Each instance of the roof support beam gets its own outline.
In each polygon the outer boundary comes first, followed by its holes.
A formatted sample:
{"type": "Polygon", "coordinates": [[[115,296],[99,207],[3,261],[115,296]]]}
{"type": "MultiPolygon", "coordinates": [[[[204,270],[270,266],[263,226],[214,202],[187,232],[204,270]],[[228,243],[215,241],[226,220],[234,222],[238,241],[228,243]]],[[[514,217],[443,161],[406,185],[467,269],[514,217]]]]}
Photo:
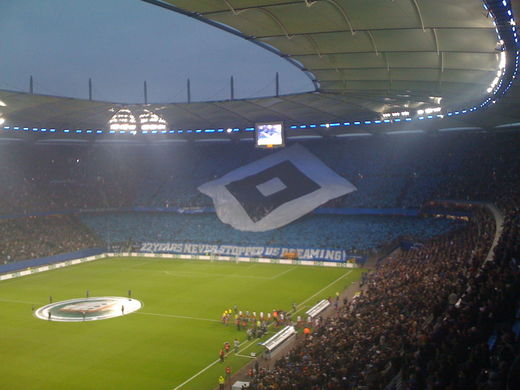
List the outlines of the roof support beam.
{"type": "Polygon", "coordinates": [[[376,55],[377,56],[379,56],[379,52],[374,38],[372,32],[371,34],[370,30],[367,30],[366,33],[368,36],[371,42],[373,48],[376,55]]]}
{"type": "Polygon", "coordinates": [[[389,90],[393,89],[392,88],[392,77],[390,69],[389,60],[388,62],[388,57],[385,52],[382,56],[383,57],[386,65],[386,69],[388,74],[389,86],[389,90]]]}
{"type": "Polygon", "coordinates": [[[336,0],[325,0],[330,3],[338,10],[349,27],[350,30],[352,35],[356,34],[355,33],[353,26],[346,12],[343,8],[343,7],[338,4],[336,0]]]}
{"type": "Polygon", "coordinates": [[[321,58],[323,57],[321,53],[318,45],[312,36],[313,35],[306,35],[308,34],[304,35],[304,36],[314,49],[319,58],[321,58]]]}
{"type": "Polygon", "coordinates": [[[423,19],[420,8],[416,0],[411,0],[412,4],[413,4],[419,19],[423,32],[425,31],[425,28],[423,19]]]}
{"type": "Polygon", "coordinates": [[[439,45],[438,36],[435,28],[432,28],[432,31],[436,48],[437,55],[439,55],[440,49],[439,50],[439,45]]]}
{"type": "MultiPolygon", "coordinates": [[[[243,7],[237,6],[239,7],[231,7],[238,12],[252,8],[265,8],[269,7],[270,8],[281,7],[291,5],[301,5],[303,1],[307,7],[311,7],[315,3],[319,1],[324,1],[322,0],[315,1],[301,0],[296,0],[292,1],[284,1],[282,2],[259,5],[255,7],[248,7],[250,6],[243,7]]],[[[200,14],[205,16],[219,14],[227,12],[225,9],[219,9],[217,10],[204,12],[200,12],[200,14]]],[[[223,0],[229,9],[231,4],[230,0],[223,0]]],[[[239,2],[241,1],[237,0],[239,2]]],[[[141,0],[144,1],[146,0],[141,0]]]]}
{"type": "MultiPolygon", "coordinates": [[[[317,67],[318,68],[310,67],[309,66],[308,70],[313,72],[337,70],[380,70],[384,69],[385,70],[390,71],[390,69],[399,70],[412,70],[416,69],[423,70],[438,70],[441,66],[443,71],[451,71],[449,70],[459,71],[485,72],[491,74],[496,74],[496,69],[489,69],[467,68],[462,69],[460,68],[454,68],[452,67],[448,68],[444,66],[444,60],[440,59],[444,52],[439,52],[439,66],[412,66],[402,67],[404,66],[391,67],[387,60],[385,60],[385,66],[365,67],[353,67],[337,66],[333,65],[327,68],[317,67]]],[[[383,58],[386,57],[386,53],[382,53],[383,58]]]]}
{"type": "MultiPolygon", "coordinates": [[[[390,72],[390,65],[388,59],[388,57],[386,53],[382,53],[382,56],[385,62],[386,68],[387,71],[390,72]]],[[[366,69],[368,68],[364,68],[362,69],[366,69]]],[[[372,69],[371,67],[370,69],[372,69]]]]}
{"type": "MultiPolygon", "coordinates": [[[[355,33],[366,32],[367,30],[380,32],[395,31],[400,31],[417,30],[417,27],[381,28],[374,27],[369,29],[363,28],[359,28],[355,30],[355,33]]],[[[346,32],[343,30],[328,30],[326,31],[316,31],[311,34],[315,35],[323,35],[346,32]]],[[[442,27],[436,26],[435,27],[429,26],[425,26],[425,30],[429,29],[434,28],[438,30],[448,31],[456,29],[462,29],[459,27],[452,27],[446,26],[442,27]]],[[[485,30],[489,30],[494,31],[494,28],[486,27],[464,27],[464,30],[481,31],[485,30]]],[[[283,35],[271,34],[268,35],[256,35],[255,38],[257,39],[272,38],[277,38],[283,35]]],[[[305,35],[307,32],[291,32],[291,36],[296,36],[305,35]]]]}
{"type": "Polygon", "coordinates": [[[310,7],[316,3],[317,3],[317,0],[313,1],[308,0],[304,0],[306,6],[309,7],[310,7]]]}
{"type": "Polygon", "coordinates": [[[444,52],[441,52],[439,57],[440,59],[439,79],[439,85],[441,85],[443,81],[444,65],[444,52]]]}
{"type": "MultiPolygon", "coordinates": [[[[354,102],[358,99],[362,99],[367,102],[377,104],[377,105],[388,104],[380,94],[370,94],[365,91],[356,91],[354,92],[327,92],[323,94],[328,97],[333,96],[340,96],[345,99],[352,99],[352,102],[348,102],[351,104],[367,109],[368,108],[354,102]]],[[[398,92],[391,95],[392,101],[398,101],[402,103],[410,103],[410,98],[408,97],[400,96],[398,92]]],[[[425,93],[422,97],[420,94],[416,94],[414,100],[424,102],[428,101],[429,94],[425,93]]]]}
{"type": "Polygon", "coordinates": [[[284,24],[270,11],[264,8],[260,7],[251,7],[238,10],[235,9],[228,0],[224,0],[225,4],[227,5],[234,16],[239,16],[239,15],[248,11],[259,11],[263,13],[273,20],[280,28],[284,35],[289,39],[294,38],[289,33],[284,24]]]}
{"type": "MultiPolygon", "coordinates": [[[[477,54],[496,54],[496,52],[484,51],[459,50],[444,50],[444,52],[448,53],[477,54]]],[[[345,52],[341,51],[335,52],[326,52],[322,53],[321,52],[322,56],[328,55],[355,54],[372,54],[375,52],[373,51],[367,51],[345,52]]],[[[431,53],[431,50],[412,50],[408,51],[398,50],[387,50],[379,53],[402,53],[406,54],[417,53],[431,53]]],[[[312,55],[315,53],[295,53],[290,55],[292,57],[302,57],[312,55]]]]}
{"type": "Polygon", "coordinates": [[[236,17],[240,12],[241,11],[236,11],[229,1],[230,0],[223,0],[224,2],[229,8],[236,17]]]}
{"type": "MultiPolygon", "coordinates": [[[[360,83],[367,82],[377,82],[384,83],[388,81],[388,79],[376,78],[378,79],[366,79],[364,80],[354,79],[322,80],[322,83],[337,83],[345,81],[346,82],[356,82],[360,83]]],[[[479,81],[480,82],[464,81],[445,81],[445,83],[455,85],[472,85],[477,86],[479,85],[488,87],[489,83],[486,81],[479,81]]],[[[422,81],[415,80],[397,79],[393,82],[413,82],[419,84],[425,85],[430,84],[434,84],[437,82],[434,80],[422,81]]],[[[322,86],[322,90],[327,89],[322,86]]]]}
{"type": "Polygon", "coordinates": [[[286,37],[288,39],[292,39],[293,37],[294,36],[290,35],[284,24],[270,11],[266,9],[262,8],[250,8],[252,9],[260,11],[265,14],[269,16],[280,28],[283,33],[286,37]]]}

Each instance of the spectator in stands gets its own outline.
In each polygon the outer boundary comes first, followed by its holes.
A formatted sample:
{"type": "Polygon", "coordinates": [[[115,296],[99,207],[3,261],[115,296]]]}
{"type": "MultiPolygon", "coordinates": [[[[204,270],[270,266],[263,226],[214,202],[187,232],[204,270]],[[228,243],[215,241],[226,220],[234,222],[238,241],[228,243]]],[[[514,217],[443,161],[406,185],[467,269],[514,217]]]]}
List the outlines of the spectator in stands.
{"type": "Polygon", "coordinates": [[[64,216],[30,217],[0,220],[0,258],[7,262],[44,257],[63,253],[72,252],[95,247],[101,247],[105,244],[89,230],[74,216],[64,216]]]}

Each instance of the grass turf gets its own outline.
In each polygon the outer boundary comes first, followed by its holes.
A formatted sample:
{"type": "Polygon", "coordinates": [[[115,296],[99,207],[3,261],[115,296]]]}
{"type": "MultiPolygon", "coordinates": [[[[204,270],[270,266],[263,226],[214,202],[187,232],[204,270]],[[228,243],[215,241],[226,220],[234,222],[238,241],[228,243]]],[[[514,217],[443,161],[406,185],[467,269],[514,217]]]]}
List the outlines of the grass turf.
{"type": "Polygon", "coordinates": [[[226,327],[219,320],[222,312],[236,304],[242,310],[270,312],[274,309],[290,310],[293,301],[302,312],[318,301],[344,289],[360,277],[361,269],[350,269],[250,263],[217,263],[198,261],[164,260],[140,258],[112,258],[0,282],[0,389],[16,390],[107,389],[178,389],[195,390],[213,389],[217,384],[218,375],[224,375],[224,367],[230,365],[234,372],[247,363],[249,352],[261,352],[257,342],[247,342],[245,331],[238,332],[233,325],[226,327]],[[84,297],[87,289],[91,296],[126,296],[129,289],[145,305],[137,312],[126,316],[99,321],[68,323],[43,321],[32,316],[32,305],[38,307],[47,303],[50,295],[55,302],[68,299],[84,297]],[[226,340],[232,344],[235,337],[242,342],[239,356],[230,354],[225,363],[214,363],[218,358],[218,352],[226,340]],[[206,368],[204,372],[190,380],[195,375],[206,368]]]}

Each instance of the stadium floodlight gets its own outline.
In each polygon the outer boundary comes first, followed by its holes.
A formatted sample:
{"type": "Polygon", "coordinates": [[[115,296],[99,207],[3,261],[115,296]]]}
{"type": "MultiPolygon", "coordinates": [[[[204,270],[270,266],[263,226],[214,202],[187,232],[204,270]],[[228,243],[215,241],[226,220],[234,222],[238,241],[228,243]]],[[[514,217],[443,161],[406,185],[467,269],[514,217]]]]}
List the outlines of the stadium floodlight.
{"type": "Polygon", "coordinates": [[[505,72],[505,70],[507,59],[505,51],[501,51],[500,53],[499,60],[499,64],[496,76],[491,83],[487,90],[488,93],[491,93],[495,91],[495,87],[500,86],[499,82],[500,82],[505,72]]]}
{"type": "Polygon", "coordinates": [[[163,131],[167,130],[168,125],[165,119],[161,117],[155,113],[145,109],[145,112],[139,115],[139,123],[141,131],[163,131]]]}
{"type": "Polygon", "coordinates": [[[410,112],[408,111],[397,111],[395,112],[387,112],[382,114],[382,118],[385,119],[390,118],[388,119],[404,117],[405,118],[410,116],[410,112]]]}
{"type": "Polygon", "coordinates": [[[6,107],[7,106],[5,102],[1,100],[0,101],[0,106],[6,107]]]}
{"type": "Polygon", "coordinates": [[[5,118],[0,116],[0,125],[3,125],[5,122],[5,118]]]}
{"type": "Polygon", "coordinates": [[[132,112],[127,108],[122,108],[115,114],[111,118],[108,123],[109,125],[109,129],[113,131],[126,131],[135,132],[137,127],[136,119],[132,112]]]}
{"type": "Polygon", "coordinates": [[[417,110],[417,115],[421,115],[440,114],[442,110],[442,107],[430,107],[426,108],[417,110]]]}

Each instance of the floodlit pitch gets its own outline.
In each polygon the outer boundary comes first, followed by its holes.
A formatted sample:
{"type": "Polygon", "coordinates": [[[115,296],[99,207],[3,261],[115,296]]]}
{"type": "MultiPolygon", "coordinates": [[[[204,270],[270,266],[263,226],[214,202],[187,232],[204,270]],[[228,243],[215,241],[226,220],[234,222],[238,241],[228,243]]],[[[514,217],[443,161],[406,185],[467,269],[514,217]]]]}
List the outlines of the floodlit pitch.
{"type": "Polygon", "coordinates": [[[247,341],[245,330],[238,331],[234,325],[224,326],[220,320],[223,310],[236,306],[244,310],[270,312],[274,309],[290,310],[294,302],[301,313],[320,300],[346,288],[361,275],[362,269],[352,269],[270,264],[243,264],[137,258],[112,258],[0,282],[0,389],[137,389],[213,389],[227,365],[235,372],[249,362],[251,352],[262,352],[257,340],[247,341]],[[73,312],[74,322],[53,321],[51,312],[51,320],[43,321],[36,317],[37,311],[49,306],[50,295],[64,317],[73,312]],[[226,341],[231,343],[236,337],[240,342],[239,352],[228,354],[224,363],[218,361],[220,349],[226,341]],[[88,316],[106,311],[118,315],[103,321],[87,320],[88,316]],[[140,310],[130,313],[130,305],[121,311],[122,302],[130,303],[129,289],[132,293],[131,301],[142,303],[140,310]],[[118,303],[108,302],[107,298],[120,297],[118,303]],[[86,290],[91,294],[87,301],[86,290]],[[81,300],[66,303],[76,298],[81,300]]]}

